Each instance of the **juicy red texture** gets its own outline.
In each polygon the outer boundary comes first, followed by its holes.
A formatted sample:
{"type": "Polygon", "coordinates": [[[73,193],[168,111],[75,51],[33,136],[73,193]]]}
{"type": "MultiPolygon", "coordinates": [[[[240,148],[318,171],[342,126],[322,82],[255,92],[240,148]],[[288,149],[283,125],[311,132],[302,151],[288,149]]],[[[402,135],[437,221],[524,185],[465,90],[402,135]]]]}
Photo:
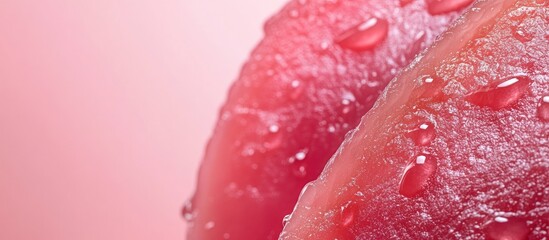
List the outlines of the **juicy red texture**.
{"type": "Polygon", "coordinates": [[[544,116],[549,88],[549,5],[547,1],[531,0],[515,0],[489,1],[476,2],[461,19],[396,79],[391,82],[380,99],[341,147],[317,180],[307,185],[281,235],[281,239],[471,239],[545,239],[549,234],[549,122],[544,116]]]}
{"type": "Polygon", "coordinates": [[[322,0],[309,1],[297,0],[291,2],[265,25],[265,38],[253,52],[245,65],[239,78],[232,87],[227,102],[222,108],[215,132],[209,143],[200,172],[197,190],[192,200],[186,204],[182,214],[189,220],[188,239],[276,239],[282,228],[282,218],[291,211],[303,186],[318,176],[327,161],[341,143],[346,132],[357,125],[361,116],[369,110],[388,81],[405,66],[458,16],[459,12],[433,16],[429,14],[424,1],[417,0],[401,6],[399,0],[358,0],[354,1],[322,0]],[[379,20],[372,25],[364,24],[374,18],[379,20]]]}

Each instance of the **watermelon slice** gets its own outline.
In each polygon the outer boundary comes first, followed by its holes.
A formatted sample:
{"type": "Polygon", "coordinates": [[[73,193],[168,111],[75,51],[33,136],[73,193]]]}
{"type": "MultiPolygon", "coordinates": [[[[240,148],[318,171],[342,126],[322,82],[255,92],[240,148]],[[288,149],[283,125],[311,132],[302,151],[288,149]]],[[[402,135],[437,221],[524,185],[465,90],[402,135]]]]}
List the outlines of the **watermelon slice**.
{"type": "Polygon", "coordinates": [[[365,116],[359,126],[347,139],[331,160],[319,178],[305,188],[292,215],[288,216],[281,239],[536,239],[547,239],[549,230],[549,120],[547,113],[549,94],[549,9],[547,0],[503,0],[499,1],[478,1],[456,24],[394,80],[389,85],[373,108],[365,116]]]}
{"type": "Polygon", "coordinates": [[[243,69],[240,77],[232,87],[226,103],[222,109],[214,134],[209,143],[200,171],[196,193],[183,209],[183,215],[188,221],[188,239],[276,239],[281,231],[283,217],[291,211],[303,186],[308,182],[318,177],[325,164],[343,140],[346,133],[357,125],[361,116],[369,110],[387,83],[458,16],[462,8],[466,7],[473,0],[445,1],[351,0],[296,0],[289,3],[282,11],[265,24],[265,38],[254,51],[243,69]]]}

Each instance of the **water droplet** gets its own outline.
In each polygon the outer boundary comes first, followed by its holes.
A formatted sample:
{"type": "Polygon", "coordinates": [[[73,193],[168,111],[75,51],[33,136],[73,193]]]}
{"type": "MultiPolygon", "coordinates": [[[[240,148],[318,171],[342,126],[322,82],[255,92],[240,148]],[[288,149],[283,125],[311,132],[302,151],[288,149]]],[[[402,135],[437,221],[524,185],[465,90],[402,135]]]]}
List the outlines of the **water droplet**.
{"type": "Polygon", "coordinates": [[[543,120],[545,121],[549,121],[549,95],[542,97],[542,98],[539,104],[538,109],[538,117],[543,120]]]}
{"type": "Polygon", "coordinates": [[[295,154],[295,158],[300,161],[305,159],[307,154],[307,150],[305,149],[306,150],[302,150],[295,154]]]}
{"type": "Polygon", "coordinates": [[[343,94],[343,98],[341,102],[344,107],[343,106],[342,112],[343,114],[347,114],[354,110],[354,106],[349,104],[357,100],[356,99],[355,97],[352,93],[348,92],[346,92],[343,94]]]}
{"type": "Polygon", "coordinates": [[[342,104],[347,105],[351,103],[352,102],[356,101],[356,98],[353,93],[349,92],[345,92],[344,91],[343,96],[342,104]]]}
{"type": "Polygon", "coordinates": [[[291,218],[291,214],[287,214],[289,215],[285,215],[283,218],[282,225],[285,226],[286,226],[288,222],[289,222],[291,218]]]}
{"type": "Polygon", "coordinates": [[[265,138],[263,145],[267,150],[273,150],[278,148],[283,142],[283,134],[280,133],[278,127],[279,126],[273,125],[270,127],[269,128],[269,132],[272,134],[268,134],[265,138]]]}
{"type": "Polygon", "coordinates": [[[343,220],[342,225],[346,227],[347,226],[348,226],[352,223],[354,219],[354,214],[352,213],[350,213],[345,215],[343,220]]]}
{"type": "Polygon", "coordinates": [[[420,84],[416,91],[418,92],[419,96],[420,99],[425,100],[434,101],[438,101],[443,100],[444,96],[444,94],[442,90],[445,86],[445,82],[441,79],[436,77],[426,76],[422,76],[424,77],[419,78],[420,84]]]}
{"type": "Polygon", "coordinates": [[[328,132],[333,133],[337,130],[336,129],[333,125],[329,125],[327,129],[328,132]]]}
{"type": "MultiPolygon", "coordinates": [[[[302,165],[298,165],[292,169],[294,176],[301,178],[307,176],[307,174],[306,167],[302,165]]],[[[294,160],[295,162],[295,159],[294,160]]]]}
{"type": "Polygon", "coordinates": [[[526,223],[523,219],[513,217],[509,218],[503,217],[497,217],[485,224],[484,229],[485,234],[488,239],[499,240],[517,240],[528,239],[529,229],[526,223]]]}
{"type": "Polygon", "coordinates": [[[418,165],[422,165],[425,164],[426,158],[425,156],[421,155],[422,156],[418,156],[416,159],[416,162],[414,162],[418,165]]]}
{"type": "Polygon", "coordinates": [[[213,221],[209,221],[204,225],[204,229],[209,230],[215,227],[215,222],[213,221]]]}
{"type": "Polygon", "coordinates": [[[350,202],[346,204],[347,205],[341,207],[341,225],[344,227],[349,227],[355,220],[355,215],[357,210],[358,210],[356,205],[350,202]]]}
{"type": "Polygon", "coordinates": [[[508,222],[508,219],[504,217],[497,217],[493,220],[499,223],[503,223],[508,222]]]}
{"type": "Polygon", "coordinates": [[[301,96],[304,92],[304,90],[305,90],[302,82],[298,80],[293,80],[290,84],[291,88],[290,97],[291,99],[295,100],[301,96]]]}
{"type": "Polygon", "coordinates": [[[295,156],[294,158],[293,156],[289,158],[288,161],[290,164],[294,163],[295,161],[295,156]]]}
{"type": "Polygon", "coordinates": [[[311,209],[312,204],[317,198],[317,188],[314,182],[315,181],[307,183],[301,191],[298,198],[299,199],[298,203],[294,206],[294,211],[295,211],[297,207],[302,206],[306,209],[311,209]]]}
{"type": "Polygon", "coordinates": [[[415,0],[400,0],[400,6],[403,7],[409,4],[415,0]]]}
{"type": "Polygon", "coordinates": [[[365,85],[371,88],[375,88],[381,85],[380,82],[376,81],[371,81],[364,79],[365,80],[361,80],[361,84],[365,85]]]}
{"type": "Polygon", "coordinates": [[[409,198],[417,196],[424,192],[427,187],[432,180],[436,171],[437,165],[436,159],[431,156],[425,155],[418,155],[413,161],[409,163],[404,172],[400,181],[400,186],[399,193],[404,196],[409,198]]]}
{"type": "Polygon", "coordinates": [[[485,106],[490,107],[494,109],[500,109],[511,105],[517,102],[521,98],[528,88],[531,81],[528,77],[524,76],[516,76],[518,77],[513,77],[482,88],[478,91],[467,96],[466,100],[476,105],[481,106],[485,106]]]}
{"type": "Polygon", "coordinates": [[[194,216],[194,211],[192,201],[188,200],[189,201],[186,201],[183,207],[182,212],[183,218],[188,222],[190,222],[194,220],[195,214],[194,216]]]}
{"type": "Polygon", "coordinates": [[[271,133],[275,133],[279,131],[279,126],[277,125],[271,125],[270,127],[269,125],[269,130],[271,133]]]}
{"type": "Polygon", "coordinates": [[[388,22],[384,19],[374,17],[342,33],[336,40],[337,43],[344,48],[350,49],[356,51],[364,51],[372,49],[379,44],[386,38],[388,31],[388,22]]]}
{"type": "Polygon", "coordinates": [[[436,136],[436,132],[434,127],[432,123],[423,123],[416,129],[410,132],[409,135],[417,146],[425,146],[430,144],[435,137],[436,136]]]}
{"type": "Polygon", "coordinates": [[[532,40],[534,37],[534,35],[530,32],[520,27],[513,31],[513,36],[518,40],[524,43],[524,42],[528,42],[532,40]]]}
{"type": "Polygon", "coordinates": [[[342,113],[344,114],[347,114],[351,112],[351,107],[345,107],[342,109],[342,113]]]}
{"type": "Polygon", "coordinates": [[[299,174],[297,175],[301,176],[305,176],[306,174],[306,168],[304,166],[300,166],[298,169],[299,174]]]}
{"type": "Polygon", "coordinates": [[[474,0],[426,0],[428,11],[431,15],[438,15],[460,10],[466,7],[471,4],[474,0]]]}

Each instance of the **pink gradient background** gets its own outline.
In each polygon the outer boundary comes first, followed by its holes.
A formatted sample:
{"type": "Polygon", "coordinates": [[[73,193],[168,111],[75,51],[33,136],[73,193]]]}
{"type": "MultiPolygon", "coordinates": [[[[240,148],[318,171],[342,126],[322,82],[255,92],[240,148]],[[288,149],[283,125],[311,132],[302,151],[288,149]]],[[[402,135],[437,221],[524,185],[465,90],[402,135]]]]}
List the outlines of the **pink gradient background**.
{"type": "Polygon", "coordinates": [[[282,6],[284,0],[259,1],[255,0],[148,0],[144,1],[126,0],[2,0],[0,4],[0,239],[20,240],[41,239],[71,240],[76,239],[184,239],[184,225],[179,213],[184,199],[190,195],[194,187],[196,170],[205,144],[212,131],[217,111],[223,101],[230,82],[236,78],[241,64],[261,36],[261,27],[264,20],[282,6]]]}

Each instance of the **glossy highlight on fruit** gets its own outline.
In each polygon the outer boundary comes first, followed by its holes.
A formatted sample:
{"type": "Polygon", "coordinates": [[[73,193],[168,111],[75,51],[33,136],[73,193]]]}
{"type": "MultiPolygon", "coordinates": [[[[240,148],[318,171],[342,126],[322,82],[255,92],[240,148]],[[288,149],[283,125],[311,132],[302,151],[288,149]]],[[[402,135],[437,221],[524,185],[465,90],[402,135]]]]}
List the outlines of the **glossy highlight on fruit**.
{"type": "Polygon", "coordinates": [[[502,1],[477,1],[468,12],[408,68],[389,84],[374,107],[366,114],[357,128],[350,133],[317,180],[311,182],[301,196],[280,237],[281,240],[305,239],[331,240],[338,239],[542,239],[548,237],[549,221],[549,143],[549,123],[545,119],[547,89],[549,85],[549,48],[546,31],[533,31],[530,41],[517,40],[513,32],[517,25],[524,24],[524,29],[549,29],[549,10],[534,0],[506,0],[502,1]],[[354,206],[352,221],[345,221],[346,227],[342,228],[339,214],[344,206],[354,206]],[[432,126],[436,134],[432,136],[424,132],[432,126]],[[424,87],[435,82],[434,88],[424,87]]]}

